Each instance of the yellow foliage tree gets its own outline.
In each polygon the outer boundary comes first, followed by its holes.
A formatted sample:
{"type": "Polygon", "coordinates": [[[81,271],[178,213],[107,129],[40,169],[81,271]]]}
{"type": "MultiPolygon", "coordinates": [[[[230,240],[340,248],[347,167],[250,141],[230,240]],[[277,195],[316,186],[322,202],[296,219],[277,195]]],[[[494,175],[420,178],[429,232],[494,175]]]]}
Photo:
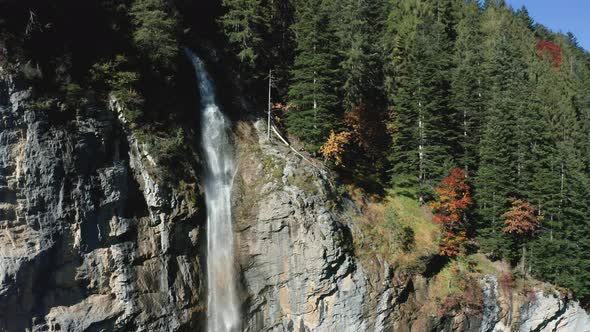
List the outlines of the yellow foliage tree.
{"type": "Polygon", "coordinates": [[[352,137],[352,133],[347,131],[343,132],[337,134],[332,130],[328,139],[325,143],[320,150],[320,152],[326,160],[332,160],[335,164],[339,166],[343,164],[343,155],[346,150],[347,145],[350,143],[352,137]]]}

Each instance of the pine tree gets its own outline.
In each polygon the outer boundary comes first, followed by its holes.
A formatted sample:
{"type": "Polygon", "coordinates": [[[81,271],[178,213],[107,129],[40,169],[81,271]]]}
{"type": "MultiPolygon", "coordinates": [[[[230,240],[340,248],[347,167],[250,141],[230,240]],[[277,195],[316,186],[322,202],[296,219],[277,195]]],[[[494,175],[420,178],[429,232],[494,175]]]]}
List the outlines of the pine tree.
{"type": "Polygon", "coordinates": [[[339,13],[331,18],[338,37],[338,56],[339,66],[338,75],[341,86],[339,92],[339,97],[344,115],[342,123],[345,129],[352,133],[353,143],[350,147],[349,153],[349,162],[355,166],[347,168],[358,178],[372,179],[376,183],[380,183],[384,174],[386,162],[382,152],[388,147],[388,137],[385,129],[384,120],[387,115],[387,108],[383,86],[383,50],[381,42],[387,4],[386,0],[345,0],[333,2],[333,12],[339,13]]]}
{"type": "MultiPolygon", "coordinates": [[[[394,174],[402,174],[415,178],[418,184],[419,199],[423,201],[431,194],[431,188],[452,166],[452,144],[453,130],[449,98],[452,45],[451,10],[450,2],[429,2],[415,8],[422,11],[419,17],[409,16],[399,23],[391,22],[393,31],[397,30],[401,37],[393,43],[390,86],[391,101],[393,105],[392,132],[393,150],[390,157],[394,165],[394,174]]],[[[408,13],[416,12],[409,6],[408,13]]]]}
{"type": "Polygon", "coordinates": [[[483,116],[483,85],[482,70],[483,60],[481,48],[482,36],[480,19],[481,15],[478,1],[466,1],[461,8],[459,21],[457,25],[457,36],[453,61],[455,66],[452,73],[452,83],[451,87],[452,97],[451,103],[455,114],[456,127],[460,130],[456,142],[457,146],[458,164],[464,168],[467,172],[473,174],[478,164],[478,149],[480,133],[480,128],[483,116]]]}
{"type": "MultiPolygon", "coordinates": [[[[479,151],[480,164],[475,182],[478,189],[476,195],[478,217],[480,224],[481,244],[487,251],[502,255],[510,253],[509,244],[502,235],[502,227],[501,216],[508,207],[509,199],[512,195],[524,196],[526,189],[524,185],[528,180],[528,168],[530,160],[525,153],[530,150],[530,139],[534,136],[530,125],[534,120],[528,104],[528,70],[525,51],[527,47],[524,41],[530,32],[524,34],[522,26],[517,23],[509,10],[501,6],[488,6],[483,17],[482,27],[485,34],[484,45],[484,63],[483,68],[485,79],[483,94],[484,114],[479,151]]],[[[533,50],[533,45],[528,45],[529,49],[533,50]]]]}
{"type": "Polygon", "coordinates": [[[331,130],[336,126],[337,98],[336,88],[337,84],[337,64],[333,37],[334,31],[331,30],[328,8],[325,1],[319,0],[302,0],[296,4],[296,19],[293,27],[295,32],[297,46],[294,67],[292,71],[293,80],[288,93],[291,107],[287,115],[286,123],[290,132],[302,139],[305,144],[311,151],[316,152],[326,140],[331,130]]]}
{"type": "Polygon", "coordinates": [[[134,27],[133,36],[133,40],[137,48],[153,63],[157,66],[168,67],[172,66],[175,58],[178,53],[178,46],[175,34],[178,22],[170,13],[165,1],[161,0],[135,0],[131,5],[130,13],[134,27]]]}
{"type": "Polygon", "coordinates": [[[221,17],[220,22],[231,46],[236,53],[241,62],[253,67],[262,52],[264,52],[263,48],[265,33],[268,33],[268,9],[262,0],[223,0],[222,4],[227,10],[226,14],[221,17]]]}

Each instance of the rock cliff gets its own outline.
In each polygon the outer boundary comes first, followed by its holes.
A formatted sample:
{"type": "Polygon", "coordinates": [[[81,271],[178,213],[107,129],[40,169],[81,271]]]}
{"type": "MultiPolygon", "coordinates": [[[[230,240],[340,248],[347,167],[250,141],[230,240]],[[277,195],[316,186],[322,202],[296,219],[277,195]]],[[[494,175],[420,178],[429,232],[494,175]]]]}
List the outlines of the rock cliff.
{"type": "Polygon", "coordinates": [[[58,110],[29,111],[30,91],[14,77],[0,70],[0,331],[176,331],[193,330],[203,316],[204,307],[202,250],[201,211],[192,207],[177,193],[159,182],[146,150],[124,129],[113,110],[91,106],[74,115],[62,113],[58,110]]]}

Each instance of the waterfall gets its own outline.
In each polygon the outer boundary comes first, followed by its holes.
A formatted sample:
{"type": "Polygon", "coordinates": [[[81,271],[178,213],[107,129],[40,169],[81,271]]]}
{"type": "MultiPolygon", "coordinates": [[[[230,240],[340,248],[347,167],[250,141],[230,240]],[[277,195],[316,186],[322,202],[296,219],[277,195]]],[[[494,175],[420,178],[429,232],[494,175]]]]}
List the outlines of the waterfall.
{"type": "Polygon", "coordinates": [[[229,122],[220,110],[216,101],[213,84],[202,60],[190,51],[185,50],[195,69],[201,101],[201,134],[202,146],[206,167],[204,177],[205,196],[207,215],[207,260],[208,294],[207,332],[232,332],[240,330],[240,316],[236,288],[234,265],[234,247],[232,223],[231,194],[235,165],[230,135],[230,129],[229,122]]]}
{"type": "Polygon", "coordinates": [[[492,275],[486,275],[481,282],[483,293],[483,313],[482,322],[480,328],[480,332],[488,332],[500,330],[504,330],[504,329],[499,322],[500,309],[498,305],[497,295],[498,293],[498,283],[496,277],[492,275]]]}

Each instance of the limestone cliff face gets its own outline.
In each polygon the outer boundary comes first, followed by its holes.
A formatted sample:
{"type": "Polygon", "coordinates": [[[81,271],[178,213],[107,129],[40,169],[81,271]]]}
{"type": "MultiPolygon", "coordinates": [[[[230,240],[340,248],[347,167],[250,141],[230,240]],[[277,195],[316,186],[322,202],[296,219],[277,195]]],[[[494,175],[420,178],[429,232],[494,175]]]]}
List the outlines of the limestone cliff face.
{"type": "Polygon", "coordinates": [[[483,321],[487,324],[482,324],[481,331],[492,332],[501,332],[518,331],[522,332],[533,331],[552,331],[571,332],[578,331],[585,332],[590,331],[590,315],[576,302],[570,300],[565,296],[551,290],[550,285],[544,290],[533,290],[526,296],[511,294],[509,290],[499,288],[497,280],[492,276],[486,276],[483,281],[484,300],[486,304],[483,314],[483,321]]]}
{"type": "Polygon", "coordinates": [[[202,252],[200,248],[203,238],[199,223],[203,216],[178,194],[159,183],[149,157],[132,136],[127,134],[112,110],[97,108],[86,109],[75,115],[51,111],[29,111],[25,105],[29,100],[29,90],[0,69],[0,331],[193,331],[203,316],[204,298],[202,252]]]}
{"type": "Polygon", "coordinates": [[[266,144],[262,135],[244,123],[239,129],[241,138],[239,182],[237,195],[237,238],[239,262],[242,275],[245,301],[245,331],[379,331],[383,329],[377,309],[383,301],[383,311],[388,311],[389,303],[387,294],[371,293],[372,287],[363,269],[355,262],[351,249],[352,238],[348,229],[343,223],[346,217],[328,204],[334,199],[329,196],[326,172],[305,162],[282,146],[266,144]]]}

